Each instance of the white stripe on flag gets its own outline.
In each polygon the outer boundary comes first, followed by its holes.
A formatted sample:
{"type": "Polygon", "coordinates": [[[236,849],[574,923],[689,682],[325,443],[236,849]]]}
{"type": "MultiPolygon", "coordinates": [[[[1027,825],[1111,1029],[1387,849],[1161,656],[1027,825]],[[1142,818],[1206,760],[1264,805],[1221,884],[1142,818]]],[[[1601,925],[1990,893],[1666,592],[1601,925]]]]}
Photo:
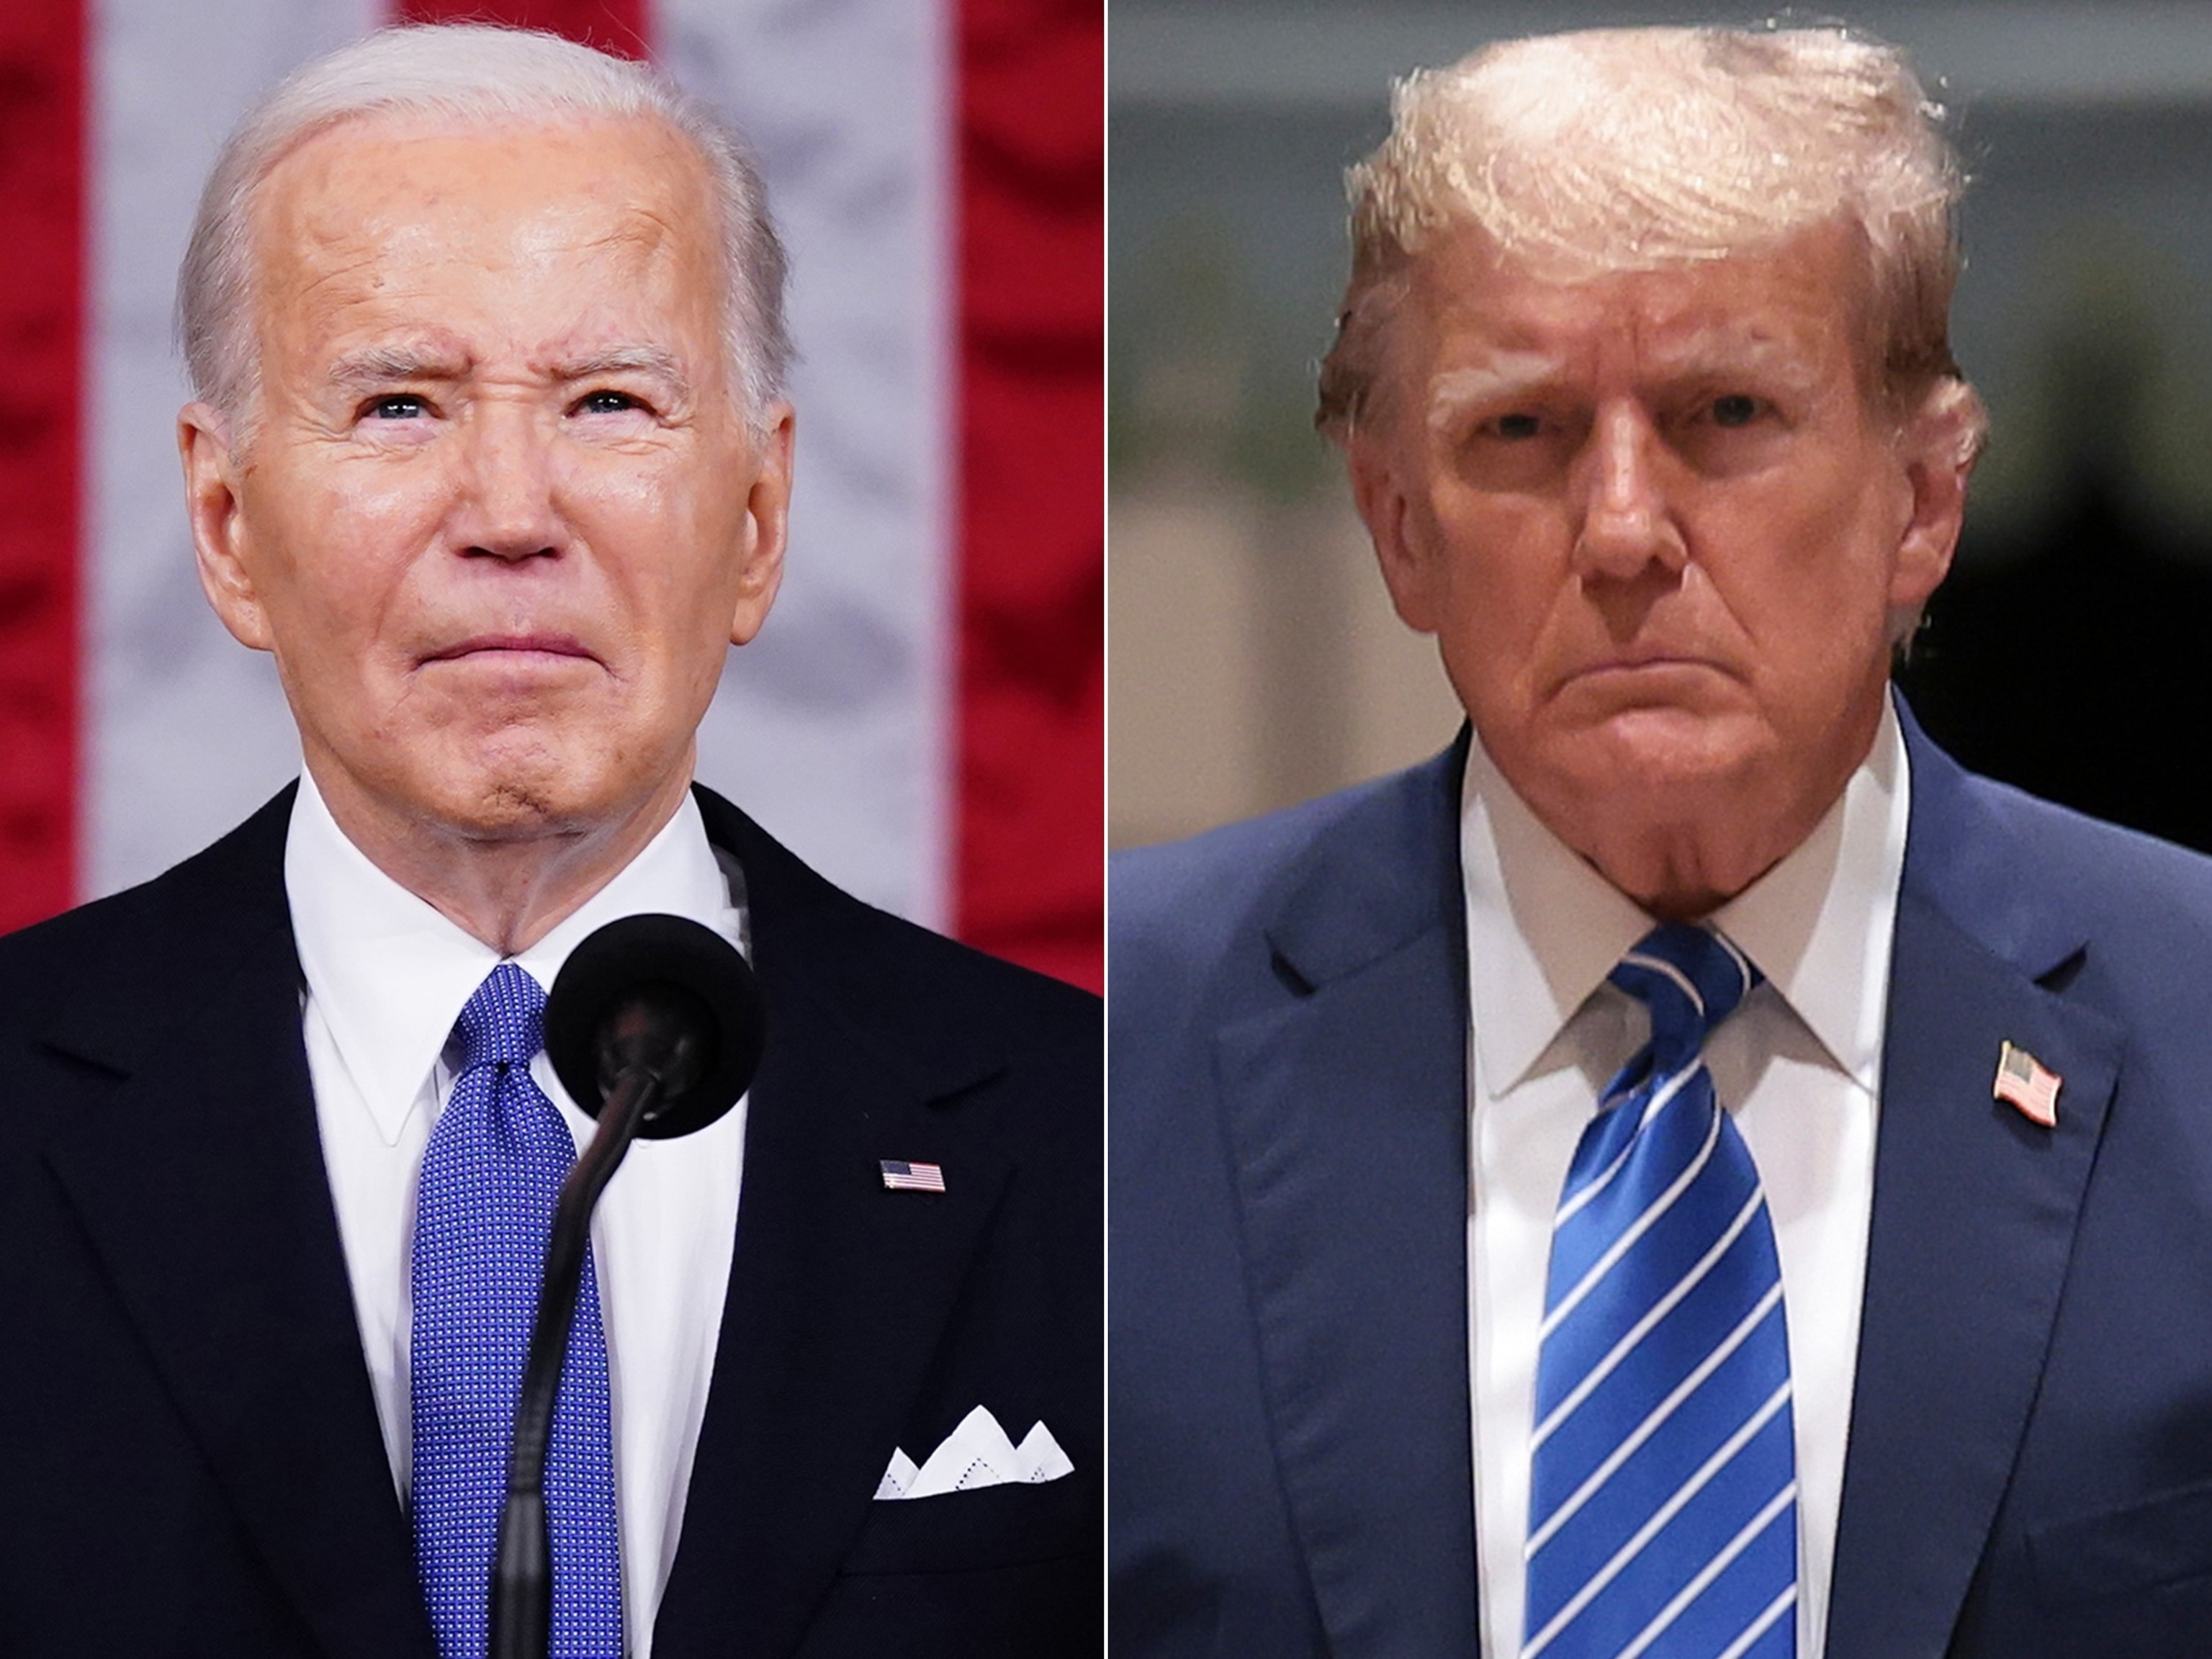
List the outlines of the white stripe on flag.
{"type": "Polygon", "coordinates": [[[151,876],[227,830],[299,769],[299,747],[270,659],[232,641],[210,610],[198,586],[184,509],[173,422],[188,394],[170,337],[175,275],[204,179],[222,138],[246,105],[301,62],[364,33],[378,19],[374,0],[104,0],[88,9],[92,121],[86,430],[82,807],[79,828],[82,896],[101,894],[151,876]]]}
{"type": "Polygon", "coordinates": [[[681,83],[738,121],[760,152],[792,260],[790,318],[799,356],[792,380],[799,434],[791,543],[782,590],[760,639],[732,656],[701,735],[701,778],[732,796],[830,876],[872,902],[928,923],[950,922],[952,615],[956,576],[951,481],[957,419],[951,351],[950,16],[929,0],[860,0],[838,6],[789,6],[763,0],[655,0],[658,56],[681,83]]]}

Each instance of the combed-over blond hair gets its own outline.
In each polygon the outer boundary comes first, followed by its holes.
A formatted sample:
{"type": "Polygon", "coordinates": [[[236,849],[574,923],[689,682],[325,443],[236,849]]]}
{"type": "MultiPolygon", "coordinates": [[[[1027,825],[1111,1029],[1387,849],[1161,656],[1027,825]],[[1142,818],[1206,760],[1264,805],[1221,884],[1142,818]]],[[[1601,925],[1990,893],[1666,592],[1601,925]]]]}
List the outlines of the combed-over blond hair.
{"type": "Polygon", "coordinates": [[[1353,263],[1333,347],[1321,368],[1317,425],[1341,442],[1378,394],[1389,321],[1406,295],[1409,266],[1439,234],[1476,226],[1510,258],[1565,278],[1675,266],[1758,251],[1839,218],[1859,227],[1869,260],[1864,362],[1871,386],[1900,410],[1917,409],[1945,382],[1966,405],[1960,434],[1972,453],[1985,423],[1950,354],[1948,312],[1960,264],[1954,219],[1964,179],[1935,105],[1899,49],[1839,28],[1655,27],[1590,31],[1497,43],[1449,67],[1414,71],[1394,88],[1392,131],[1375,153],[1347,172],[1353,263]]]}

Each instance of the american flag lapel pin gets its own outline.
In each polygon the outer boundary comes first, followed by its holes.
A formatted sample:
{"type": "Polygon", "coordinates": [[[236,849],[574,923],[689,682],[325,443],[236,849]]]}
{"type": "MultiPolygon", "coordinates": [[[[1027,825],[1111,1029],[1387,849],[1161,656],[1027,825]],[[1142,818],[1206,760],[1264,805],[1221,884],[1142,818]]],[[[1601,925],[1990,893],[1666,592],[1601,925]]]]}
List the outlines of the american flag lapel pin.
{"type": "Polygon", "coordinates": [[[918,1191],[942,1194],[946,1190],[942,1166],[930,1163],[880,1159],[879,1165],[883,1184],[886,1189],[918,1191]]]}
{"type": "Polygon", "coordinates": [[[2031,1054],[2008,1040],[2002,1042],[1993,1087],[1993,1098],[2008,1103],[2032,1121],[2045,1128],[2056,1127],[2057,1099],[2063,1079],[2045,1067],[2031,1054]]]}

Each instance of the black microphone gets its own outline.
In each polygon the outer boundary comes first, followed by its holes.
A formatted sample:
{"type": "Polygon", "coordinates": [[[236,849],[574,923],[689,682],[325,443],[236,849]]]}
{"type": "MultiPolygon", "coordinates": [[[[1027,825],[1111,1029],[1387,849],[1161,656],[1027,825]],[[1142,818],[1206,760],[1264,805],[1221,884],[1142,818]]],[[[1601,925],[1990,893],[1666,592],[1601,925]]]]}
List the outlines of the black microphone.
{"type": "Polygon", "coordinates": [[[507,1485],[490,1586],[489,1659],[547,1659],[550,1638],[552,1568],[543,1479],[554,1408],[573,1321],[592,1209],[635,1138],[670,1139],[702,1129],[720,1118],[747,1089],[761,1060],[766,1034],[765,1006],[757,981],[743,956],[714,931],[682,917],[653,914],[621,919],[592,933],[569,955],[548,997],[544,1019],[546,1053],[564,1088],[599,1126],[558,1193],[510,1448],[507,1485]]]}

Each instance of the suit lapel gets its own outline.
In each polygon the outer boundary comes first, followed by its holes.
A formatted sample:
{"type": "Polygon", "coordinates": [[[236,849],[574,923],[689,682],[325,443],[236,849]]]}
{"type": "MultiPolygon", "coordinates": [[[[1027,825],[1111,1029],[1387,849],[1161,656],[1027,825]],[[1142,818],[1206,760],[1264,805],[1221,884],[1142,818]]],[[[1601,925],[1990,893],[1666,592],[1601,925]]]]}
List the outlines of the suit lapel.
{"type": "Polygon", "coordinates": [[[1472,1656],[1477,1652],[1467,1340],[1466,1015],[1455,808],[1463,747],[1378,792],[1319,842],[1281,898],[1269,936],[1287,998],[1219,1031],[1215,1051],[1226,1135],[1236,1167],[1245,1267],[1281,1480],[1333,1654],[1472,1656]]]}
{"type": "Polygon", "coordinates": [[[46,1152],[198,1447],[302,1620],[330,1655],[390,1656],[432,1652],[407,1536],[378,1427],[321,1155],[300,1027],[300,977],[282,885],[282,851],[291,795],[289,790],[240,831],[153,890],[175,914],[148,939],[149,960],[131,965],[174,1012],[150,1024],[127,986],[76,987],[45,1030],[46,1045],[116,1077],[113,1091],[72,1116],[46,1152]]]}
{"type": "Polygon", "coordinates": [[[2123,1035],[2106,1018],[2063,996],[2087,945],[2028,884],[2029,866],[2002,823],[1909,721],[1913,818],[1895,935],[1864,1301],[1828,1630],[1830,1659],[1911,1659],[1944,1653],[2012,1467],[2048,1347],[2084,1192],[2121,1059],[2123,1035]],[[2002,1042],[2021,1045],[2063,1079],[2056,1129],[2041,1129],[1991,1094],[2002,1042]]]}
{"type": "Polygon", "coordinates": [[[730,1286],[677,1556],[655,1628],[658,1659],[789,1653],[865,1522],[890,1448],[897,1443],[1009,1172],[988,1137],[963,1131],[962,1115],[928,1108],[998,1068],[991,1055],[933,1051],[921,1033],[910,1050],[892,1050],[872,1036],[837,965],[841,946],[866,953],[841,925],[840,906],[857,912],[726,804],[702,793],[712,839],[737,854],[744,872],[769,1030],[766,1055],[749,1099],[744,1180],[730,1286]],[[945,1194],[885,1192],[877,1164],[884,1158],[937,1162],[945,1170],[945,1194]]]}

